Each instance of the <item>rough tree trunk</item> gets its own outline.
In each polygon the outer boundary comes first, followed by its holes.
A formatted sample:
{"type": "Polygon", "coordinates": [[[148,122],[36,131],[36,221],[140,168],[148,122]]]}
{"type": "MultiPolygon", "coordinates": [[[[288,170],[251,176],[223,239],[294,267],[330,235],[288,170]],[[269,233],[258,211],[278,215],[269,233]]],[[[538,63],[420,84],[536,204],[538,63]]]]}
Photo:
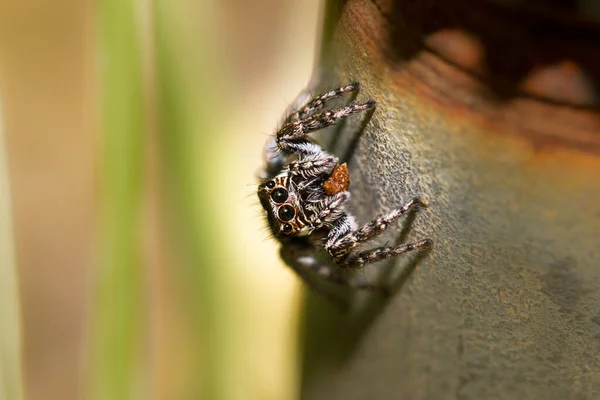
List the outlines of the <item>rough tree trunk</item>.
{"type": "Polygon", "coordinates": [[[368,267],[367,277],[375,270],[386,272],[379,280],[396,282],[397,290],[387,302],[370,293],[355,295],[353,312],[341,314],[312,295],[307,299],[303,399],[600,399],[600,94],[600,30],[593,20],[586,20],[573,9],[544,8],[542,0],[524,7],[515,2],[454,0],[450,1],[332,0],[328,3],[330,27],[322,53],[320,88],[358,80],[363,88],[358,99],[374,98],[379,105],[357,141],[347,125],[332,145],[336,151],[355,147],[349,162],[353,206],[359,221],[363,223],[418,194],[428,197],[431,206],[393,228],[400,237],[388,236],[389,241],[433,237],[436,246],[427,255],[400,258],[393,265],[368,267]]]}

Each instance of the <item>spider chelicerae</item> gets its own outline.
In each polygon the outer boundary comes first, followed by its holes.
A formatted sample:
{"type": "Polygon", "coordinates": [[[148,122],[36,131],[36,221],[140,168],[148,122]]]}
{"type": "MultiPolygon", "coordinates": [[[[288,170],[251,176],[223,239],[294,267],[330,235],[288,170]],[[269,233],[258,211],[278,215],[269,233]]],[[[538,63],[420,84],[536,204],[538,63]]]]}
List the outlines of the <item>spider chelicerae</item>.
{"type": "Polygon", "coordinates": [[[359,92],[359,83],[352,83],[308,100],[302,107],[291,111],[274,137],[265,146],[266,164],[258,190],[258,196],[265,211],[271,232],[281,244],[280,256],[302,278],[311,285],[310,273],[315,273],[332,282],[359,289],[373,289],[373,286],[350,275],[341,273],[340,268],[356,268],[434,244],[430,238],[396,246],[383,246],[364,251],[356,251],[357,246],[379,235],[392,223],[414,207],[427,206],[426,201],[419,197],[412,198],[407,203],[368,223],[359,228],[353,216],[346,210],[345,205],[350,199],[350,194],[347,190],[349,182],[346,164],[340,165],[338,157],[328,153],[306,136],[311,133],[323,129],[351,116],[374,108],[377,104],[372,100],[362,103],[349,105],[324,111],[329,102],[346,94],[359,92]],[[339,268],[319,260],[317,255],[323,248],[339,268]]]}

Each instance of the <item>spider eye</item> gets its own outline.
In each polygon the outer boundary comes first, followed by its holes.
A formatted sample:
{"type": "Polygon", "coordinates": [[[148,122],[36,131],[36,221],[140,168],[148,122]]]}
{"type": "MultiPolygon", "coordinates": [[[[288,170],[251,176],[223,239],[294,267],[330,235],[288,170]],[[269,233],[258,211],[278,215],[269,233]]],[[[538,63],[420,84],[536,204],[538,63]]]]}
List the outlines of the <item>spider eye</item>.
{"type": "Polygon", "coordinates": [[[279,187],[272,191],[271,196],[271,197],[275,202],[279,204],[285,202],[288,198],[288,193],[286,189],[279,187]]]}
{"type": "Polygon", "coordinates": [[[293,207],[289,205],[284,205],[279,208],[278,213],[279,218],[283,221],[289,221],[293,219],[295,215],[295,211],[293,207]]]}
{"type": "Polygon", "coordinates": [[[293,228],[291,224],[287,223],[282,226],[282,231],[284,234],[288,234],[292,232],[293,228]]]}
{"type": "Polygon", "coordinates": [[[274,181],[273,180],[266,182],[266,187],[269,189],[273,189],[276,185],[274,181]]]}

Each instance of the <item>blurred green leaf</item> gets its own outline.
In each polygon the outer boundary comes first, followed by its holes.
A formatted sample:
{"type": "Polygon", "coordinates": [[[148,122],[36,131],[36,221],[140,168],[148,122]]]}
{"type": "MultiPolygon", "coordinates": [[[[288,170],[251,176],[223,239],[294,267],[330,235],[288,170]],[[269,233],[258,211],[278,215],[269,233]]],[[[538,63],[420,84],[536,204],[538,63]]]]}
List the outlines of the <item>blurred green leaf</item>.
{"type": "Polygon", "coordinates": [[[14,251],[10,198],[10,188],[8,180],[7,164],[3,136],[3,123],[0,112],[0,399],[19,400],[23,398],[21,348],[21,319],[19,301],[18,281],[14,251]]]}
{"type": "Polygon", "coordinates": [[[143,372],[142,367],[141,352],[145,337],[142,329],[144,310],[142,302],[142,285],[143,279],[140,260],[140,233],[139,216],[141,201],[142,156],[144,147],[143,128],[143,110],[140,33],[136,12],[137,3],[133,1],[106,0],[98,3],[98,15],[100,62],[102,120],[101,191],[101,240],[100,259],[94,282],[93,318],[91,337],[92,367],[87,395],[91,399],[121,399],[146,398],[136,385],[143,372]]]}
{"type": "Polygon", "coordinates": [[[228,291],[227,278],[232,262],[225,248],[226,237],[219,223],[219,215],[224,211],[214,190],[221,185],[214,171],[218,164],[216,160],[222,153],[219,147],[224,120],[218,111],[226,109],[224,101],[226,86],[220,79],[224,75],[220,69],[219,56],[214,38],[214,2],[189,3],[181,0],[155,0],[157,59],[157,68],[161,124],[160,147],[163,153],[163,176],[172,231],[172,244],[179,257],[178,264],[171,266],[185,284],[185,317],[192,327],[195,340],[186,349],[191,355],[192,364],[183,368],[189,375],[183,379],[185,398],[228,399],[249,398],[242,383],[235,380],[237,366],[235,338],[239,333],[232,322],[231,310],[227,309],[227,301],[236,296],[228,291]]]}

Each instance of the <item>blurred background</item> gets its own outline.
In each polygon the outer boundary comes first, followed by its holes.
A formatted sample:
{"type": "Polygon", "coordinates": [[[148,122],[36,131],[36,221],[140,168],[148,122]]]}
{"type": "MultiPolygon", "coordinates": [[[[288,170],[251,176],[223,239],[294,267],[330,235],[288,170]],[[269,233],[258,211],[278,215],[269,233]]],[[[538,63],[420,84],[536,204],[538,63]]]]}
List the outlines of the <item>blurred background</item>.
{"type": "Polygon", "coordinates": [[[262,147],[291,100],[307,84],[314,62],[322,8],[319,1],[238,0],[193,2],[184,0],[28,1],[0,0],[0,89],[2,130],[0,152],[0,329],[0,399],[285,399],[297,397],[299,364],[296,342],[300,289],[294,276],[278,262],[276,242],[268,239],[255,196],[255,175],[262,162],[262,147]]]}

